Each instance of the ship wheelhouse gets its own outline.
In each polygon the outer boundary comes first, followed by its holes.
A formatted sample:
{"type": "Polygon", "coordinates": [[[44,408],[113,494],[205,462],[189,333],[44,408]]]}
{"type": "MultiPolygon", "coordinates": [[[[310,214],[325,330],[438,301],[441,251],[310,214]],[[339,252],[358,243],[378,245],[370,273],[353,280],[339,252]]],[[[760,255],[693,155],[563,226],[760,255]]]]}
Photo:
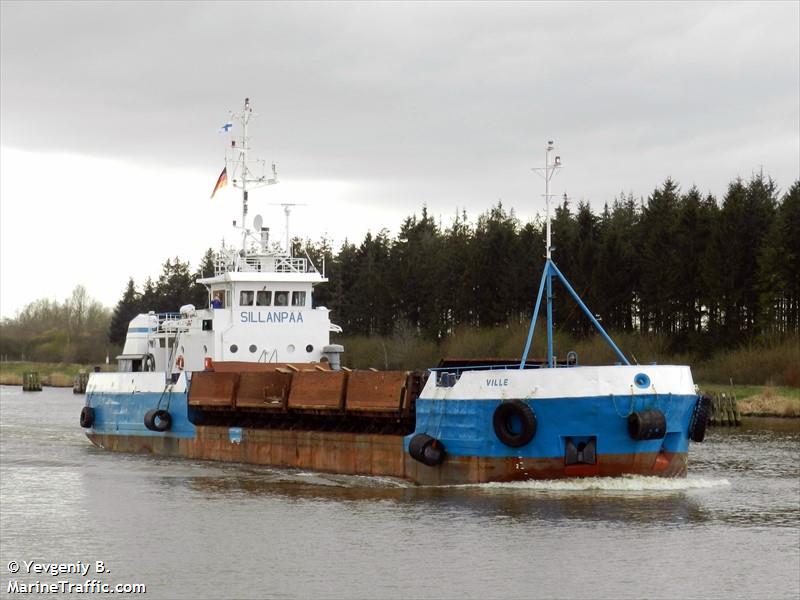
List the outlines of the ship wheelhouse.
{"type": "Polygon", "coordinates": [[[224,249],[217,255],[215,276],[198,280],[209,290],[209,309],[213,320],[210,331],[214,349],[213,360],[253,362],[320,362],[329,343],[329,333],[340,329],[330,324],[328,308],[313,305],[313,287],[327,280],[308,259],[268,253],[264,247],[258,250],[251,250],[244,255],[224,249]]]}
{"type": "Polygon", "coordinates": [[[120,372],[154,371],[177,372],[202,370],[217,361],[277,363],[295,363],[338,362],[338,358],[330,355],[342,352],[339,347],[330,345],[330,332],[340,332],[341,328],[331,323],[328,308],[313,304],[314,287],[328,280],[307,258],[290,257],[281,253],[269,253],[263,245],[243,253],[223,246],[216,258],[214,276],[197,280],[208,289],[208,306],[199,309],[192,305],[183,305],[178,313],[151,313],[139,315],[131,322],[123,353],[117,357],[120,372]]]}

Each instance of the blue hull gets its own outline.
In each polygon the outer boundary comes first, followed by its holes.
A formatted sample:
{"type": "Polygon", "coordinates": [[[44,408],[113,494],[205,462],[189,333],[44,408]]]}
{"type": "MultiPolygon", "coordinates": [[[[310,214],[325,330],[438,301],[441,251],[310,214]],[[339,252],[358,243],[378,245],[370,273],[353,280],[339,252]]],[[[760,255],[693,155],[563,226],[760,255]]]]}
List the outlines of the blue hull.
{"type": "Polygon", "coordinates": [[[427,434],[441,441],[450,456],[564,458],[565,437],[577,438],[596,437],[597,454],[628,454],[640,452],[655,452],[686,453],[689,445],[689,425],[697,399],[697,395],[640,395],[631,397],[618,397],[552,398],[526,401],[534,412],[538,422],[536,434],[528,444],[518,448],[511,448],[500,441],[493,429],[493,415],[502,400],[432,400],[418,399],[416,404],[417,422],[415,433],[406,437],[405,448],[414,435],[421,433],[427,434]],[[666,417],[666,434],[663,439],[635,441],[628,434],[627,421],[629,414],[653,409],[660,410],[666,417]]]}
{"type": "Polygon", "coordinates": [[[519,447],[509,447],[498,438],[493,427],[493,415],[502,400],[416,399],[416,431],[407,436],[319,431],[293,431],[192,424],[194,416],[186,391],[166,395],[152,392],[118,393],[93,391],[87,395],[87,405],[94,409],[94,422],[86,434],[95,445],[114,450],[213,460],[231,461],[343,473],[394,476],[425,484],[451,484],[524,479],[633,474],[679,476],[686,472],[690,422],[698,398],[693,395],[643,395],[624,397],[549,398],[526,401],[537,417],[537,430],[531,441],[519,447]],[[666,431],[662,438],[637,441],[631,438],[626,425],[629,413],[658,409],[666,418],[666,431]],[[409,442],[418,433],[436,438],[444,447],[445,459],[435,466],[423,465],[409,455],[409,442]],[[168,411],[173,421],[168,432],[155,432],[144,427],[144,414],[157,406],[168,411]],[[569,443],[595,443],[595,456],[591,464],[570,464],[565,453],[569,443]]]}

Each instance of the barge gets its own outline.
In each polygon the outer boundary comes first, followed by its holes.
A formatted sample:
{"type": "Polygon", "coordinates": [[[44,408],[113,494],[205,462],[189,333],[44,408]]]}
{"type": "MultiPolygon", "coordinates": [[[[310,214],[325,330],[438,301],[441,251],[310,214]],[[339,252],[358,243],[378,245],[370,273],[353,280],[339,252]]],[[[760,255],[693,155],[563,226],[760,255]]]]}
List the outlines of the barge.
{"type": "Polygon", "coordinates": [[[710,401],[698,395],[688,366],[630,364],[551,260],[549,182],[561,159],[551,159],[552,141],[547,144],[544,173],[548,211],[546,259],[526,345],[520,360],[446,360],[426,371],[351,370],[341,365],[344,348],[329,337],[342,329],[330,321],[330,310],[313,302],[314,287],[328,280],[308,256],[293,256],[288,230],[288,204],[285,246],[272,243],[259,215],[247,228],[248,190],[278,182],[274,165],[270,176],[252,171],[246,130],[253,112],[248,99],[237,117],[242,136],[230,143],[224,172],[242,192],[241,247],[224,245],[216,255],[215,275],[198,281],[208,289],[208,307],[184,306],[174,313],[139,314],[131,321],[116,373],[91,373],[80,421],[91,443],[107,450],[286,467],[336,473],[395,477],[427,485],[638,474],[671,477],[686,475],[689,442],[704,440],[710,401]],[[554,357],[552,342],[552,284],[557,281],[563,285],[617,354],[617,365],[581,367],[574,352],[561,362],[554,357]],[[546,309],[547,359],[528,359],[541,305],[546,309]]]}

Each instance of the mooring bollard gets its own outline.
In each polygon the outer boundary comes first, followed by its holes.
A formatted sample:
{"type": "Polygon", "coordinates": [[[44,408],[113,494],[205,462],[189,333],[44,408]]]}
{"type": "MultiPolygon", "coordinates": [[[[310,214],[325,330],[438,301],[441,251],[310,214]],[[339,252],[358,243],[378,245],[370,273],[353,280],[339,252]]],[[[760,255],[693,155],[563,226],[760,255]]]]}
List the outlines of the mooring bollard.
{"type": "Polygon", "coordinates": [[[40,378],[38,372],[31,371],[23,373],[23,391],[42,391],[42,387],[40,378]]]}

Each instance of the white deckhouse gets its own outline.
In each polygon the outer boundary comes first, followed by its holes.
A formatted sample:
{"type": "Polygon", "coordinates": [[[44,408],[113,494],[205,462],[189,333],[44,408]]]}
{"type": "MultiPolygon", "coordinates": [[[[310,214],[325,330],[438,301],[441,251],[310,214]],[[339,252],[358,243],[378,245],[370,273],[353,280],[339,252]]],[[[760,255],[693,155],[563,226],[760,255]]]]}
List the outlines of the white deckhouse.
{"type": "Polygon", "coordinates": [[[246,227],[248,189],[277,183],[276,168],[272,165],[272,178],[253,174],[259,165],[263,174],[263,161],[247,161],[247,124],[253,113],[247,98],[243,112],[232,116],[240,122],[242,134],[239,141],[231,141],[224,173],[231,172],[233,186],[242,188],[242,248],[223,245],[216,256],[214,276],[197,280],[208,289],[208,307],[200,309],[186,304],[176,313],[157,314],[153,312],[138,315],[131,321],[122,355],[118,356],[119,371],[162,371],[168,374],[207,369],[216,361],[292,363],[329,362],[332,368],[338,368],[342,346],[330,344],[330,332],[341,332],[341,328],[330,322],[328,308],[313,305],[313,287],[328,280],[308,257],[293,257],[289,232],[290,204],[283,205],[286,218],[285,248],[270,247],[269,228],[263,227],[261,215],[254,217],[252,230],[246,227]]]}

